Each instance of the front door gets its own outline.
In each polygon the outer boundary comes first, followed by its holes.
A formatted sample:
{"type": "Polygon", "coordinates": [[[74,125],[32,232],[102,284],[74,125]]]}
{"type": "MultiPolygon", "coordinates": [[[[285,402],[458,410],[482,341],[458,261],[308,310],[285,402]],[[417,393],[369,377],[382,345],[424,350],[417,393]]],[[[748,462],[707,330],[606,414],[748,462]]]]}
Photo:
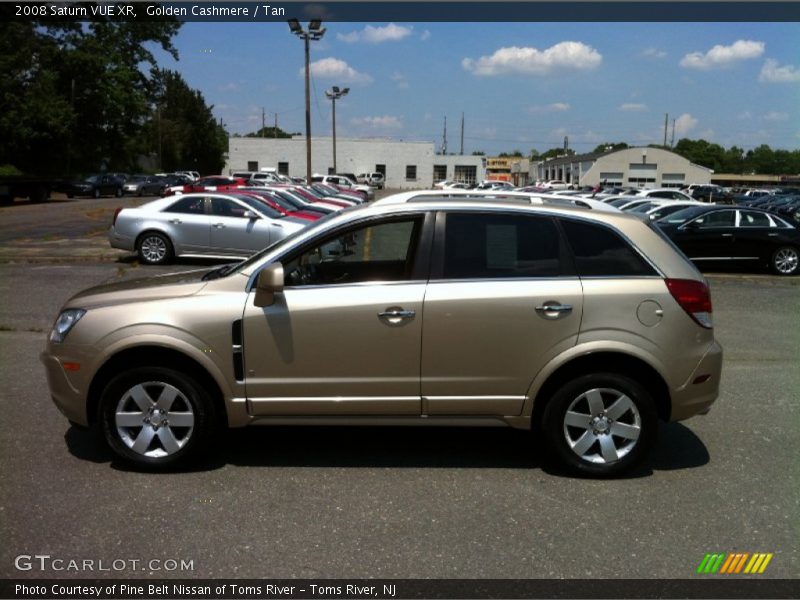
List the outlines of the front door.
{"type": "Polygon", "coordinates": [[[211,209],[210,232],[211,245],[214,250],[224,253],[249,254],[268,246],[271,242],[271,229],[269,220],[258,218],[249,218],[245,216],[249,208],[230,199],[219,197],[211,197],[211,209]]]}
{"type": "Polygon", "coordinates": [[[285,276],[285,291],[276,295],[274,304],[265,308],[254,307],[252,292],[248,300],[243,320],[246,385],[250,411],[256,415],[420,415],[419,370],[424,298],[427,275],[427,253],[418,251],[423,232],[423,214],[414,215],[356,225],[294,251],[282,259],[285,276]]]}

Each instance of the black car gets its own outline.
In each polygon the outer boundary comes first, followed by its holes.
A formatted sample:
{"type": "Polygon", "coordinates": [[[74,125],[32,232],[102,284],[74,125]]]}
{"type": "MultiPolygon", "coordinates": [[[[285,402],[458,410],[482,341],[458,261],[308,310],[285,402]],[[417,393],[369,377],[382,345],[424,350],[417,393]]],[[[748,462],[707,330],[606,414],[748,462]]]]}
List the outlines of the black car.
{"type": "Polygon", "coordinates": [[[689,208],[673,213],[655,223],[684,253],[688,258],[702,266],[739,265],[754,268],[767,266],[778,275],[794,275],[800,272],[800,231],[787,220],[759,209],[739,207],[715,206],[702,206],[689,208]]]}
{"type": "Polygon", "coordinates": [[[66,193],[69,199],[77,196],[91,196],[96,198],[113,195],[120,198],[123,194],[123,189],[124,181],[113,175],[106,174],[102,175],[92,175],[81,181],[69,183],[66,188],[66,193]]]}

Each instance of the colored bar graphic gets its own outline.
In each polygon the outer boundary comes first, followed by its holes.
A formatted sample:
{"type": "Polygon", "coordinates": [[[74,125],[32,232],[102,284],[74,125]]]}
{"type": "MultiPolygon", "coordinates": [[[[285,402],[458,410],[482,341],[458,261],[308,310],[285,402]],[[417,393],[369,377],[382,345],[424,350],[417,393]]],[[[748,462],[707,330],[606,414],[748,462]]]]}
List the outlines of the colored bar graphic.
{"type": "Polygon", "coordinates": [[[697,573],[704,574],[762,574],[773,557],[774,553],[745,553],[706,553],[696,571],[697,573]]]}

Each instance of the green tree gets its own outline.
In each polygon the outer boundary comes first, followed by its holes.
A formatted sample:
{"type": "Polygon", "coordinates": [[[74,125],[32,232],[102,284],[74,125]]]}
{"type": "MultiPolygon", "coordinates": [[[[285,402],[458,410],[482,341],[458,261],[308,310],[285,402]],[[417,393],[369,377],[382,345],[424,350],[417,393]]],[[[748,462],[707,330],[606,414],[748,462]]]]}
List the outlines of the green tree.
{"type": "Polygon", "coordinates": [[[702,139],[698,140],[691,140],[687,138],[681,138],[672,150],[682,156],[691,162],[717,171],[720,171],[725,159],[725,151],[722,146],[702,139]]]}
{"type": "Polygon", "coordinates": [[[269,138],[275,138],[284,139],[291,138],[296,135],[302,135],[299,133],[290,133],[283,130],[280,127],[276,128],[272,126],[268,126],[258,129],[257,131],[246,134],[244,137],[253,138],[258,138],[262,137],[269,138]]]}
{"type": "Polygon", "coordinates": [[[148,115],[152,90],[152,73],[157,63],[151,49],[154,43],[178,58],[171,41],[180,26],[177,21],[139,22],[100,20],[86,24],[41,22],[15,19],[7,13],[14,7],[0,7],[0,96],[4,102],[0,115],[0,163],[12,163],[24,171],[61,173],[93,171],[103,166],[113,170],[130,168],[135,160],[135,139],[148,115]]]}
{"type": "Polygon", "coordinates": [[[562,147],[555,147],[557,148],[552,148],[539,155],[539,160],[546,160],[548,159],[566,155],[569,156],[575,155],[575,151],[571,149],[566,149],[566,150],[562,147]]]}
{"type": "Polygon", "coordinates": [[[155,69],[153,75],[154,92],[149,117],[143,128],[139,138],[138,149],[141,154],[156,156],[160,170],[170,171],[179,170],[195,170],[201,173],[219,173],[224,165],[224,155],[228,147],[228,134],[214,119],[211,106],[207,105],[201,93],[189,87],[180,74],[174,71],[155,69]]]}

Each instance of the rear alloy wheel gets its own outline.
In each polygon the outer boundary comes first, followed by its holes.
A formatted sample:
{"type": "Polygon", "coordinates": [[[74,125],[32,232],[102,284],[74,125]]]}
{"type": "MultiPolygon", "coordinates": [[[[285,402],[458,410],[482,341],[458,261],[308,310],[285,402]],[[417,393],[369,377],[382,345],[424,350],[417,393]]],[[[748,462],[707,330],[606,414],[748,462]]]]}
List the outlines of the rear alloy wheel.
{"type": "Polygon", "coordinates": [[[149,232],[142,235],[138,242],[137,247],[138,255],[143,263],[152,265],[165,264],[172,258],[173,252],[172,244],[166,236],[157,232],[149,232]]]}
{"type": "Polygon", "coordinates": [[[123,191],[122,187],[118,187],[115,192],[115,196],[118,197],[118,198],[123,196],[123,191]]]}
{"type": "Polygon", "coordinates": [[[800,266],[800,253],[797,248],[788,246],[778,249],[772,256],[771,266],[774,272],[780,275],[793,275],[797,273],[800,266]]]}
{"type": "Polygon", "coordinates": [[[101,402],[101,413],[104,435],[112,450],[125,461],[136,466],[151,469],[173,467],[190,459],[206,448],[214,430],[213,403],[203,388],[191,378],[179,372],[164,368],[147,367],[132,370],[113,379],[104,390],[101,402]]]}
{"type": "Polygon", "coordinates": [[[93,192],[93,197],[96,199],[100,198],[101,194],[99,188],[95,188],[93,192]]]}
{"type": "Polygon", "coordinates": [[[656,437],[657,417],[653,400],[649,393],[635,381],[624,376],[611,373],[598,373],[584,376],[570,382],[557,391],[545,409],[543,418],[544,432],[550,449],[559,461],[573,473],[598,476],[612,476],[634,469],[649,455],[656,437]]]}

